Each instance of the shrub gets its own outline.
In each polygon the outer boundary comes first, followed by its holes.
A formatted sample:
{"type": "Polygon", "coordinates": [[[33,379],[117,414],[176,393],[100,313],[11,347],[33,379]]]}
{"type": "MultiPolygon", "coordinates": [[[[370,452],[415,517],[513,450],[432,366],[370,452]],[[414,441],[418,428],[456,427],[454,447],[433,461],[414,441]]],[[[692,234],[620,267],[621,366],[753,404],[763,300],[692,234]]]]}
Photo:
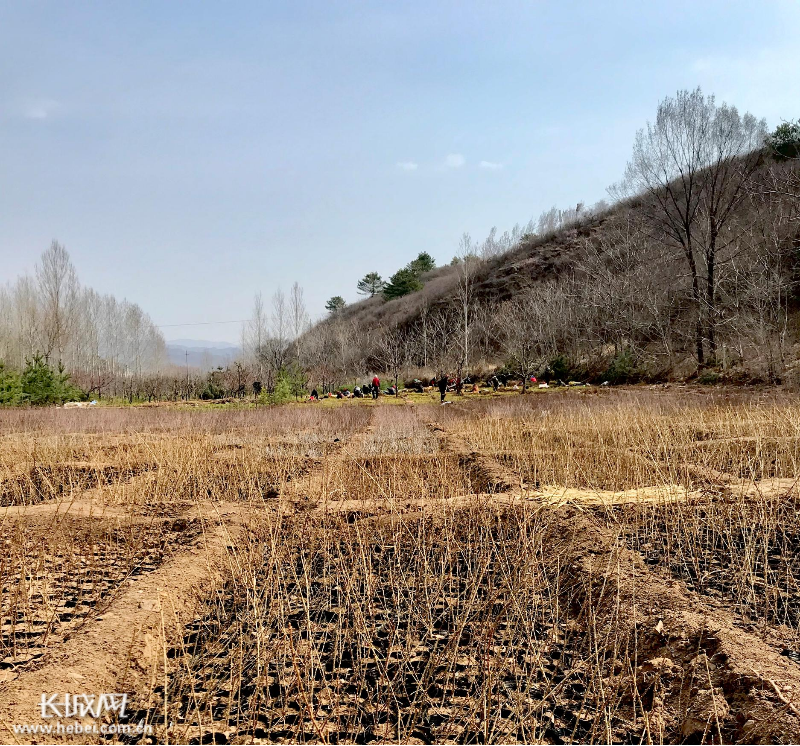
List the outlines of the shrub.
{"type": "Polygon", "coordinates": [[[305,391],[304,383],[301,385],[295,371],[285,369],[281,369],[277,375],[275,384],[272,391],[263,393],[261,397],[267,404],[274,405],[288,403],[305,391]]]}
{"type": "Polygon", "coordinates": [[[22,400],[22,389],[20,377],[16,372],[6,369],[4,364],[0,361],[0,405],[11,406],[19,404],[22,400]]]}
{"type": "Polygon", "coordinates": [[[23,402],[37,406],[52,404],[60,404],[66,401],[73,401],[85,398],[84,393],[69,383],[69,375],[65,373],[62,364],[56,373],[39,354],[32,358],[26,361],[26,367],[22,374],[20,382],[23,402]]]}
{"type": "Polygon", "coordinates": [[[617,354],[603,374],[602,378],[612,384],[616,384],[631,383],[640,378],[636,359],[630,349],[624,349],[617,354]]]}
{"type": "Polygon", "coordinates": [[[204,388],[200,394],[200,398],[204,400],[211,400],[220,399],[225,396],[225,391],[220,384],[216,381],[215,372],[212,371],[209,375],[208,379],[204,388]]]}
{"type": "Polygon", "coordinates": [[[518,378],[518,375],[515,367],[511,362],[505,361],[503,365],[492,372],[492,375],[497,376],[498,380],[505,386],[510,379],[518,378]]]}
{"type": "Polygon", "coordinates": [[[283,369],[279,375],[279,379],[283,376],[288,382],[291,394],[296,398],[305,397],[307,394],[308,375],[297,362],[292,362],[289,366],[283,369]]]}
{"type": "Polygon", "coordinates": [[[721,378],[719,372],[713,369],[709,369],[704,371],[699,375],[697,379],[699,383],[706,385],[714,385],[719,383],[721,378]]]}
{"type": "Polygon", "coordinates": [[[545,371],[544,376],[546,380],[550,378],[566,382],[572,378],[575,368],[566,356],[560,355],[550,361],[545,371]]]}

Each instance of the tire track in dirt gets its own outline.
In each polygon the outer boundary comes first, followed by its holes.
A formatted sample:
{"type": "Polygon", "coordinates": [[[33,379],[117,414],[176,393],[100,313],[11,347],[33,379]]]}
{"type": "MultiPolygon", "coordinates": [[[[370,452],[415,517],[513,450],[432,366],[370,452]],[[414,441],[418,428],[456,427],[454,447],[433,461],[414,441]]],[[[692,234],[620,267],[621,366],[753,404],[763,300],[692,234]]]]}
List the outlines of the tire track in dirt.
{"type": "MultiPolygon", "coordinates": [[[[42,693],[68,692],[77,693],[129,692],[138,698],[151,696],[156,683],[163,675],[165,662],[164,653],[172,636],[179,635],[197,607],[199,588],[208,596],[221,586],[226,564],[236,560],[230,549],[246,526],[249,506],[239,503],[217,503],[203,502],[187,511],[187,517],[199,520],[203,527],[202,535],[186,548],[172,556],[159,568],[130,582],[106,611],[52,651],[42,667],[22,671],[17,679],[0,686],[0,739],[10,742],[16,739],[10,727],[17,723],[41,723],[38,705],[42,693]]],[[[56,742],[64,739],[37,737],[38,742],[56,742]]],[[[74,737],[78,742],[86,738],[74,737]]]]}
{"type": "MultiPolygon", "coordinates": [[[[580,606],[588,625],[600,625],[613,619],[618,626],[608,632],[616,635],[627,632],[636,643],[639,668],[628,683],[637,690],[654,692],[648,726],[654,741],[662,741],[677,732],[690,741],[713,733],[722,740],[741,742],[800,742],[800,666],[777,652],[763,638],[741,628],[741,621],[724,607],[687,589],[685,585],[648,567],[641,555],[625,546],[624,539],[589,512],[574,506],[555,510],[562,539],[551,549],[568,563],[566,573],[567,585],[563,588],[580,606]]],[[[480,471],[499,493],[509,493],[516,479],[498,461],[473,451],[438,425],[431,425],[444,447],[465,460],[468,467],[480,471]]]]}

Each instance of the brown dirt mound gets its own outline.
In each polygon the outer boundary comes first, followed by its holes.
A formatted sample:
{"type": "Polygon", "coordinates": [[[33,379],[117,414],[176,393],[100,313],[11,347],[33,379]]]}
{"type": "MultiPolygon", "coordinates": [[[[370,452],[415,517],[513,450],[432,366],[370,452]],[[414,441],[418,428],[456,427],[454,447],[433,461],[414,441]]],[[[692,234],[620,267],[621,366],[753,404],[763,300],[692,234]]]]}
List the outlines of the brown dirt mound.
{"type": "Polygon", "coordinates": [[[440,424],[432,423],[429,426],[439,441],[443,449],[457,456],[461,465],[469,474],[471,480],[478,492],[493,493],[509,492],[515,486],[519,487],[519,479],[505,469],[493,458],[468,447],[458,438],[449,433],[440,424]]]}

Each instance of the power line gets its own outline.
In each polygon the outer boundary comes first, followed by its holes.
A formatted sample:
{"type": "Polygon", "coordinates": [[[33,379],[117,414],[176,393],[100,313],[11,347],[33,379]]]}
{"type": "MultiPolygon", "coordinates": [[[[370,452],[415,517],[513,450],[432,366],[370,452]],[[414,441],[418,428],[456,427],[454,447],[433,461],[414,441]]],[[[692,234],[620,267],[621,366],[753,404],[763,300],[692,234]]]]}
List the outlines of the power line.
{"type": "Polygon", "coordinates": [[[157,328],[179,327],[186,326],[212,325],[219,324],[246,323],[249,319],[247,320],[236,320],[222,321],[200,322],[193,322],[182,324],[176,324],[156,325],[157,328]]]}

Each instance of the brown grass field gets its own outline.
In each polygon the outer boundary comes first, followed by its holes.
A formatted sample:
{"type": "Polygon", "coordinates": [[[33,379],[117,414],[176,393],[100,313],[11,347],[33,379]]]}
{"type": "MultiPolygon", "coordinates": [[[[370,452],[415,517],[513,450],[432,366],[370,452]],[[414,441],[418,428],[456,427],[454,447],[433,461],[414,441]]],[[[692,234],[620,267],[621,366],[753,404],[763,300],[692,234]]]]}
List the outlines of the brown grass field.
{"type": "Polygon", "coordinates": [[[122,408],[11,410],[0,413],[0,617],[0,742],[339,743],[795,743],[800,741],[800,530],[797,481],[800,476],[800,402],[782,392],[635,388],[478,397],[445,406],[407,401],[400,406],[345,401],[339,406],[296,405],[256,409],[122,408]],[[43,692],[129,692],[125,722],[151,725],[152,735],[20,733],[15,725],[41,723],[39,702],[43,692]]]}

